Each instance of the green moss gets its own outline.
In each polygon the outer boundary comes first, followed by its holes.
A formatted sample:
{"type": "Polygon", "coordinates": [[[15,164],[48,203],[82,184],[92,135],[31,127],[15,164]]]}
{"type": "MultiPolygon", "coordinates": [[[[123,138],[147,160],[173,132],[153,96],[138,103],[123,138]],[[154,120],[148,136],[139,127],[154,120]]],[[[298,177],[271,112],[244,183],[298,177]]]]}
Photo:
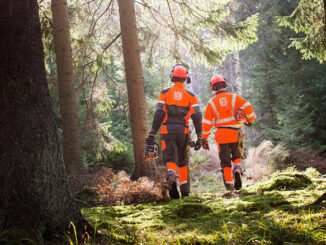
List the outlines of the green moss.
{"type": "Polygon", "coordinates": [[[104,234],[107,241],[95,241],[93,244],[224,244],[324,244],[326,233],[324,218],[326,214],[326,208],[321,205],[317,206],[312,209],[305,208],[308,204],[312,203],[325,191],[326,181],[321,177],[311,179],[304,173],[290,170],[277,173],[269,180],[244,189],[227,198],[223,198],[222,193],[203,193],[199,195],[193,195],[188,198],[161,203],[151,203],[147,204],[103,207],[83,208],[82,212],[87,220],[95,227],[100,234],[104,234]]]}
{"type": "Polygon", "coordinates": [[[178,217],[183,218],[195,218],[212,212],[212,209],[208,206],[204,204],[198,203],[181,203],[181,204],[176,206],[171,209],[171,211],[175,213],[178,217]]]}
{"type": "Polygon", "coordinates": [[[294,172],[295,173],[288,172],[284,172],[286,173],[280,173],[274,176],[270,184],[266,189],[267,190],[293,190],[302,189],[308,187],[312,182],[310,178],[306,175],[302,173],[294,172]]]}

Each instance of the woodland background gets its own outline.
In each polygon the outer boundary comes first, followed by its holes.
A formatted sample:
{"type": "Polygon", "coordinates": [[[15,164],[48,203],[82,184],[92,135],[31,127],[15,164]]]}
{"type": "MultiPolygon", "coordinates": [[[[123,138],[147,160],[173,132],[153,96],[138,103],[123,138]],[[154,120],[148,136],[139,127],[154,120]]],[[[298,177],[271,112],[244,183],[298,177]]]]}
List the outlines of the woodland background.
{"type": "Polygon", "coordinates": [[[324,219],[325,215],[326,133],[326,27],[325,2],[321,0],[256,0],[221,1],[201,0],[138,0],[134,1],[96,0],[40,0],[20,1],[0,1],[0,24],[1,136],[0,140],[1,152],[0,190],[3,197],[0,207],[0,243],[28,241],[35,244],[61,240],[71,244],[80,242],[100,244],[112,243],[191,244],[199,243],[226,244],[273,244],[286,242],[312,244],[324,244],[326,240],[324,219]],[[210,137],[211,151],[191,151],[192,195],[188,200],[172,201],[167,200],[163,181],[164,169],[161,157],[156,162],[157,181],[152,181],[150,170],[143,160],[143,143],[151,124],[159,92],[171,86],[169,76],[172,66],[182,62],[188,69],[193,82],[186,87],[196,94],[203,113],[212,94],[208,83],[214,75],[221,75],[227,79],[229,91],[240,94],[252,103],[257,118],[252,128],[246,129],[245,189],[235,194],[224,193],[214,139],[210,137]],[[92,186],[75,193],[86,185],[92,186]],[[85,224],[90,228],[83,230],[85,224]]]}
{"type": "MultiPolygon", "coordinates": [[[[195,49],[192,45],[193,40],[183,36],[192,34],[189,29],[191,23],[201,24],[195,11],[195,6],[209,3],[199,1],[191,6],[193,11],[187,11],[187,5],[177,1],[172,1],[173,9],[177,9],[175,18],[180,30],[175,30],[167,6],[159,1],[135,1],[145,90],[150,126],[158,96],[160,91],[170,86],[169,75],[171,68],[176,62],[185,63],[189,68],[192,78],[190,89],[197,94],[203,111],[212,96],[209,85],[211,77],[216,74],[221,74],[226,78],[232,90],[237,93],[236,82],[241,81],[242,93],[253,104],[257,117],[253,132],[250,132],[249,145],[258,146],[264,138],[277,144],[283,142],[291,149],[306,147],[322,152],[326,150],[325,77],[325,67],[322,54],[318,60],[308,53],[303,57],[299,50],[290,47],[293,37],[304,39],[303,31],[309,31],[309,25],[301,27],[292,26],[301,32],[297,34],[294,30],[280,26],[287,21],[301,18],[299,13],[290,20],[279,16],[289,16],[298,7],[299,1],[238,1],[220,9],[218,20],[223,21],[219,31],[230,39],[213,39],[211,43],[195,49]],[[183,16],[178,15],[179,11],[183,11],[183,16]]],[[[74,71],[79,123],[81,130],[83,161],[90,166],[103,164],[117,170],[125,170],[130,173],[133,168],[132,138],[129,124],[128,103],[125,83],[121,40],[118,36],[120,31],[116,1],[72,1],[69,5],[70,26],[74,63],[74,71]]],[[[52,37],[50,3],[46,1],[40,1],[40,13],[47,75],[58,128],[61,133],[56,66],[53,38],[52,37]]],[[[319,7],[312,6],[306,21],[315,24],[317,30],[323,31],[323,9],[321,4],[319,7]]],[[[214,25],[219,23],[204,23],[214,25]]]]}

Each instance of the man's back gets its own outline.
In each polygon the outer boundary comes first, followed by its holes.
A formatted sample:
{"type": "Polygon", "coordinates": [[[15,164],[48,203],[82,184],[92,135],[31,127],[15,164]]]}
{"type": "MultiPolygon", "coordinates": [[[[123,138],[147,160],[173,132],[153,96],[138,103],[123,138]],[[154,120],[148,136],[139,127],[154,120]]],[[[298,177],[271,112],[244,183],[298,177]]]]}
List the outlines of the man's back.
{"type": "Polygon", "coordinates": [[[207,107],[203,122],[204,132],[209,130],[213,124],[217,129],[215,136],[216,141],[219,143],[232,143],[238,141],[238,136],[236,130],[241,128],[241,124],[236,121],[235,115],[239,109],[243,109],[248,116],[248,118],[254,117],[253,110],[249,102],[244,99],[240,96],[236,94],[228,93],[225,89],[216,93],[215,97],[210,100],[207,107]]]}
{"type": "MultiPolygon", "coordinates": [[[[199,106],[196,98],[194,94],[190,92],[185,89],[183,83],[175,83],[174,86],[161,92],[158,103],[163,105],[163,111],[165,112],[165,116],[163,120],[163,125],[160,134],[176,133],[182,133],[187,134],[189,125],[189,119],[193,113],[200,113],[199,106]]],[[[200,123],[198,123],[197,127],[201,127],[200,123]]]]}

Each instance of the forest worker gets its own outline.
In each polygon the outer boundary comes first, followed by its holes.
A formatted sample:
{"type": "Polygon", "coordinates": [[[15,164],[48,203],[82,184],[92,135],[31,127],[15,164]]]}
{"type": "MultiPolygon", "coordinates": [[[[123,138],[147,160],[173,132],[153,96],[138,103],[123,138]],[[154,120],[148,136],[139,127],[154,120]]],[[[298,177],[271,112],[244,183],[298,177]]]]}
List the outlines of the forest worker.
{"type": "Polygon", "coordinates": [[[186,161],[186,147],[188,143],[189,119],[191,118],[193,122],[197,136],[195,148],[197,151],[201,146],[203,141],[202,134],[202,114],[197,99],[194,94],[184,88],[184,82],[190,83],[190,78],[186,68],[180,64],[176,64],[172,69],[170,76],[171,80],[174,84],[172,87],[161,91],[154,116],[151,130],[146,140],[146,145],[154,144],[155,140],[154,137],[160,128],[161,139],[163,155],[163,160],[168,169],[167,180],[170,185],[169,196],[174,199],[179,199],[179,194],[176,181],[179,179],[179,184],[182,197],[189,196],[190,190],[189,185],[187,185],[188,177],[188,169],[186,161]]]}
{"type": "Polygon", "coordinates": [[[207,139],[210,134],[210,131],[213,125],[217,129],[215,135],[215,139],[218,145],[219,155],[223,178],[226,189],[231,191],[234,189],[239,190],[242,186],[241,175],[242,177],[241,160],[241,155],[239,147],[239,134],[241,138],[241,128],[244,123],[249,126],[253,123],[255,116],[253,109],[250,103],[237,94],[228,93],[226,90],[226,80],[218,76],[214,76],[210,83],[211,88],[215,93],[215,97],[208,102],[203,121],[203,135],[204,139],[203,146],[204,149],[209,149],[208,141],[207,139]],[[231,159],[233,162],[233,170],[232,168],[231,159]]]}

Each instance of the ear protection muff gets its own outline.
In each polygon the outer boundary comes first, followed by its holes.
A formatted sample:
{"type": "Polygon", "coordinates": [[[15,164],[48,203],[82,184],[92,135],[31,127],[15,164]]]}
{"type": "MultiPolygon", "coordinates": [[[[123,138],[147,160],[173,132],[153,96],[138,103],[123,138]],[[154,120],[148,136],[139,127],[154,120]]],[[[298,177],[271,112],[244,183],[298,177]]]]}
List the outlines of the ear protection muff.
{"type": "Polygon", "coordinates": [[[186,67],[182,64],[175,64],[172,68],[172,69],[169,76],[172,82],[175,82],[173,78],[172,73],[175,68],[175,67],[180,66],[182,66],[187,72],[187,76],[186,80],[189,85],[191,82],[191,76],[186,67]]]}

